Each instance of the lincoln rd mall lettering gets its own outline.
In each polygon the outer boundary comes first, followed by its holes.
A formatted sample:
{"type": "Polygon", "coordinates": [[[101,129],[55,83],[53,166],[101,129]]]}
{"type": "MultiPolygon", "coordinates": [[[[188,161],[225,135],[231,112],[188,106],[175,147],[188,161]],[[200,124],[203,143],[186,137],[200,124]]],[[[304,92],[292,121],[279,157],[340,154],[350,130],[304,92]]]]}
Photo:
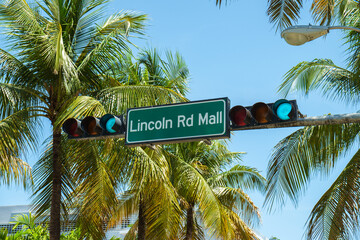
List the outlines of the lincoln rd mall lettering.
{"type": "Polygon", "coordinates": [[[208,112],[195,114],[191,114],[190,116],[181,115],[177,115],[176,119],[167,119],[165,116],[158,120],[144,121],[140,119],[135,122],[132,120],[130,120],[130,132],[150,131],[154,131],[166,129],[179,128],[186,128],[193,127],[195,123],[196,126],[208,125],[223,124],[224,119],[223,118],[223,111],[217,111],[216,113],[212,114],[208,112]],[[196,120],[194,120],[194,116],[197,116],[196,120]]]}

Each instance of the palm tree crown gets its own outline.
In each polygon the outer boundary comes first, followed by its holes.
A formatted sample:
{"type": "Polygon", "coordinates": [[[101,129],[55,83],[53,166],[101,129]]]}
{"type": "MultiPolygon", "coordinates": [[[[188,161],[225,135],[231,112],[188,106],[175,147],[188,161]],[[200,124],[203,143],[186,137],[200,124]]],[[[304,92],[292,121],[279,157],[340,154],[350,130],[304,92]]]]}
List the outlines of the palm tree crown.
{"type": "MultiPolygon", "coordinates": [[[[317,173],[323,173],[328,174],[334,167],[339,158],[357,144],[360,128],[360,124],[344,124],[342,125],[330,125],[307,127],[298,130],[279,142],[275,147],[268,169],[268,177],[269,183],[266,203],[272,207],[276,205],[283,206],[285,197],[289,197],[296,204],[300,196],[313,175],[317,173]]],[[[360,178],[359,171],[359,149],[349,160],[347,165],[332,185],[319,200],[314,207],[307,222],[307,231],[306,235],[308,239],[357,239],[360,198],[359,191],[360,178]]],[[[337,66],[330,59],[316,59],[312,61],[300,63],[287,72],[279,90],[285,95],[294,90],[298,91],[306,95],[313,91],[319,91],[326,97],[336,100],[356,105],[359,103],[360,90],[359,65],[359,34],[351,32],[345,38],[348,45],[348,64],[347,68],[337,66]]],[[[360,18],[358,6],[353,4],[354,8],[350,8],[351,4],[345,5],[346,13],[341,21],[345,24],[358,27],[360,18]]]]}
{"type": "MultiPolygon", "coordinates": [[[[0,49],[1,101],[1,114],[4,124],[11,120],[24,127],[17,128],[24,133],[1,130],[7,134],[11,134],[9,140],[4,141],[14,152],[7,155],[10,160],[1,165],[13,171],[17,160],[8,156],[17,156],[26,150],[26,146],[35,147],[40,117],[48,119],[52,127],[52,135],[48,142],[48,148],[35,166],[35,201],[39,213],[50,212],[50,239],[60,239],[60,212],[66,212],[66,199],[72,199],[75,188],[76,177],[82,177],[85,173],[79,173],[75,176],[72,175],[72,167],[67,160],[72,157],[65,151],[66,141],[62,139],[60,127],[65,118],[83,116],[89,114],[100,115],[106,112],[121,114],[129,107],[160,104],[185,100],[178,92],[165,87],[158,87],[154,85],[134,86],[124,84],[113,79],[110,73],[114,72],[115,66],[121,66],[121,60],[129,50],[127,37],[142,34],[146,16],[135,12],[120,12],[109,17],[105,21],[101,21],[101,9],[107,1],[101,0],[48,0],[32,3],[21,0],[11,0],[3,2],[0,6],[1,25],[7,37],[7,49],[0,49]]],[[[93,175],[87,175],[99,179],[102,175],[97,171],[101,165],[98,154],[92,163],[95,165],[87,165],[84,171],[93,168],[93,175]]],[[[99,202],[102,198],[97,198],[95,202],[99,202]]],[[[3,153],[7,149],[1,148],[3,153]]]]}
{"type": "Polygon", "coordinates": [[[235,164],[240,158],[241,153],[231,152],[227,149],[227,145],[222,141],[213,142],[211,147],[201,141],[189,143],[179,144],[166,148],[170,154],[170,167],[171,165],[170,177],[172,184],[176,190],[177,194],[185,215],[186,219],[181,232],[185,240],[196,239],[204,239],[204,233],[202,226],[206,227],[209,234],[222,239],[257,239],[251,228],[260,222],[260,215],[258,209],[244,191],[249,189],[263,191],[265,186],[265,180],[255,169],[235,164]]]}

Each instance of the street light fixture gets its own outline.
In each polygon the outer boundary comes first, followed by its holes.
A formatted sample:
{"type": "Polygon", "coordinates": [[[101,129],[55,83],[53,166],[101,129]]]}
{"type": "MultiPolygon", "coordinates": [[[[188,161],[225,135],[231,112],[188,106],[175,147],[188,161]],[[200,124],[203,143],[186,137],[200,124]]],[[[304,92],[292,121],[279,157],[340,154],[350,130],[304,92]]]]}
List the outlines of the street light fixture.
{"type": "Polygon", "coordinates": [[[281,37],[284,38],[287,43],[291,45],[298,46],[315,39],[325,35],[332,29],[341,29],[350,30],[358,32],[360,32],[360,28],[341,26],[323,26],[303,25],[299,25],[295,26],[292,26],[286,29],[281,33],[281,37]]]}

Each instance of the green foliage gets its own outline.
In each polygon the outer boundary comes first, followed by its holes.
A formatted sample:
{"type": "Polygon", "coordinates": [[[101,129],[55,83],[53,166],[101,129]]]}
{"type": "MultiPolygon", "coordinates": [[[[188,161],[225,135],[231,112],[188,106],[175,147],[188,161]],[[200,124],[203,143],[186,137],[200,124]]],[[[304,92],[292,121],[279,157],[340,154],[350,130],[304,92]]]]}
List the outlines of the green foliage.
{"type": "Polygon", "coordinates": [[[268,240],[280,240],[280,239],[276,237],[272,237],[268,240]]]}
{"type": "Polygon", "coordinates": [[[100,0],[88,1],[79,0],[59,1],[36,1],[30,4],[22,0],[9,0],[0,5],[0,19],[2,31],[7,38],[7,44],[0,52],[0,114],[2,119],[0,123],[2,140],[0,146],[0,180],[7,183],[14,179],[26,183],[31,182],[28,166],[18,158],[29,149],[38,148],[37,137],[39,132],[40,118],[45,118],[51,123],[53,134],[48,140],[45,152],[34,168],[34,204],[39,215],[50,216],[53,234],[58,234],[60,230],[60,213],[66,214],[69,207],[79,207],[78,219],[83,227],[82,231],[89,233],[96,239],[100,239],[105,235],[101,224],[112,215],[111,209],[117,201],[116,196],[120,175],[112,175],[117,168],[113,167],[112,157],[106,154],[116,144],[114,140],[94,142],[90,144],[71,144],[61,136],[61,125],[68,117],[100,116],[107,112],[115,114],[123,114],[127,108],[185,101],[186,83],[189,71],[180,55],[167,53],[167,61],[163,61],[155,50],[142,53],[142,62],[136,60],[136,68],[123,69],[130,67],[134,59],[130,56],[129,39],[143,34],[146,15],[129,11],[117,12],[103,21],[102,10],[107,1],[100,0]],[[72,151],[77,158],[69,154],[67,145],[73,145],[72,151]],[[131,75],[133,70],[142,76],[136,79],[131,75]]]}
{"type": "MultiPolygon", "coordinates": [[[[85,237],[81,235],[81,231],[80,228],[76,228],[76,229],[66,233],[62,233],[61,236],[60,240],[81,240],[85,239],[85,237]]],[[[93,238],[89,237],[86,239],[90,240],[93,238]]]]}
{"type": "Polygon", "coordinates": [[[109,240],[121,240],[121,239],[114,236],[109,240]]]}
{"type": "MultiPolygon", "coordinates": [[[[349,150],[358,143],[360,124],[343,124],[341,125],[330,125],[306,127],[298,130],[282,140],[275,147],[268,168],[268,184],[265,204],[269,206],[269,209],[281,208],[288,198],[296,205],[304,192],[312,177],[320,174],[325,176],[333,169],[340,157],[345,157],[349,150]]],[[[345,37],[348,55],[347,68],[336,66],[330,59],[316,59],[310,62],[301,62],[286,73],[283,83],[279,86],[279,91],[285,95],[294,91],[307,95],[313,92],[320,93],[328,98],[355,105],[359,103],[360,90],[359,71],[359,55],[360,47],[358,33],[349,32],[345,37]]],[[[350,159],[347,165],[332,185],[317,202],[310,215],[307,224],[306,239],[358,239],[357,233],[359,225],[359,208],[360,196],[359,187],[360,177],[358,173],[359,150],[350,159]]],[[[341,13],[338,20],[345,25],[360,27],[359,3],[351,0],[344,1],[332,1],[336,6],[335,10],[341,13]]]]}
{"type": "MultiPolygon", "coordinates": [[[[13,234],[8,234],[7,229],[0,229],[0,240],[48,240],[50,239],[47,225],[44,225],[37,223],[36,217],[29,212],[29,214],[20,214],[15,216],[12,224],[15,224],[13,228],[15,230],[18,226],[22,226],[22,229],[13,234]]],[[[69,232],[61,234],[60,240],[82,240],[86,239],[91,240],[92,238],[87,234],[83,236],[79,227],[69,232]]],[[[119,240],[121,239],[112,236],[111,240],[119,240]]]]}
{"type": "MultiPolygon", "coordinates": [[[[310,11],[312,15],[314,22],[321,25],[329,25],[334,23],[339,22],[346,26],[355,26],[352,24],[344,24],[344,22],[349,23],[349,19],[353,20],[359,9],[358,5],[358,1],[354,0],[313,0],[311,6],[310,11]]],[[[301,10],[305,1],[303,0],[268,0],[268,4],[267,13],[269,17],[269,21],[274,24],[277,30],[283,30],[288,27],[292,25],[297,23],[300,17],[301,10]]],[[[219,7],[225,3],[226,4],[231,0],[216,0],[216,5],[219,5],[219,7]]]]}
{"type": "Polygon", "coordinates": [[[7,239],[8,231],[8,230],[3,228],[1,229],[0,230],[0,240],[6,240],[7,239]]]}
{"type": "Polygon", "coordinates": [[[214,141],[211,146],[208,145],[203,142],[196,142],[180,144],[176,144],[168,149],[171,169],[170,174],[170,178],[175,189],[178,195],[184,212],[191,208],[197,211],[200,214],[194,219],[195,225],[193,226],[196,230],[191,233],[186,230],[190,227],[186,223],[179,233],[195,239],[203,239],[201,225],[196,223],[197,219],[201,219],[202,222],[208,230],[210,234],[222,239],[257,239],[250,227],[257,225],[260,221],[260,215],[257,208],[243,189],[248,189],[264,191],[266,181],[255,169],[239,165],[235,165],[231,168],[227,169],[229,165],[232,165],[240,160],[241,153],[231,152],[227,149],[225,142],[221,141],[214,141]]]}
{"type": "MultiPolygon", "coordinates": [[[[239,161],[241,153],[229,152],[224,142],[214,141],[211,147],[202,142],[197,142],[182,144],[158,146],[153,149],[147,148],[131,148],[132,153],[123,151],[116,151],[117,155],[113,160],[121,158],[122,162],[117,164],[117,169],[124,169],[123,174],[128,180],[127,190],[121,195],[118,206],[113,210],[114,214],[111,220],[110,226],[117,224],[124,218],[137,213],[141,204],[146,227],[146,238],[155,239],[162,235],[164,239],[172,239],[183,238],[186,233],[186,213],[191,205],[194,210],[194,231],[192,237],[196,239],[204,239],[204,226],[215,236],[227,239],[249,239],[255,236],[250,227],[259,223],[260,218],[258,209],[242,189],[246,190],[250,189],[264,191],[265,180],[255,169],[238,165],[233,166],[229,171],[228,167],[239,161]]],[[[125,239],[136,239],[139,224],[139,219],[131,227],[125,239]]]]}

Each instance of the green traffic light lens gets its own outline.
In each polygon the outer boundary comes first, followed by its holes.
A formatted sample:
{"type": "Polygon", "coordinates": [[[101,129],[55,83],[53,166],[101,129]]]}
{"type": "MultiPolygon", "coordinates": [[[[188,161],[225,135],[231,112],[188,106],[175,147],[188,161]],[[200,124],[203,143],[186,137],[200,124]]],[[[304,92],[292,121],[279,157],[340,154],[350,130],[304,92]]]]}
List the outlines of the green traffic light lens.
{"type": "Polygon", "coordinates": [[[100,126],[104,129],[109,133],[114,134],[112,133],[116,133],[120,134],[125,132],[125,127],[123,121],[123,117],[121,116],[115,116],[111,114],[105,114],[100,120],[100,126]]]}
{"type": "Polygon", "coordinates": [[[116,133],[115,129],[114,131],[113,128],[116,122],[116,120],[113,116],[112,118],[108,119],[105,125],[106,126],[106,130],[110,133],[116,133]]]}
{"type": "Polygon", "coordinates": [[[292,106],[291,103],[283,103],[279,105],[276,112],[277,116],[282,120],[288,120],[290,119],[289,114],[290,114],[292,110],[292,106]]]}
{"type": "Polygon", "coordinates": [[[279,119],[282,120],[289,120],[294,117],[294,108],[291,102],[285,99],[280,99],[276,101],[273,106],[273,110],[276,114],[279,119]]]}

